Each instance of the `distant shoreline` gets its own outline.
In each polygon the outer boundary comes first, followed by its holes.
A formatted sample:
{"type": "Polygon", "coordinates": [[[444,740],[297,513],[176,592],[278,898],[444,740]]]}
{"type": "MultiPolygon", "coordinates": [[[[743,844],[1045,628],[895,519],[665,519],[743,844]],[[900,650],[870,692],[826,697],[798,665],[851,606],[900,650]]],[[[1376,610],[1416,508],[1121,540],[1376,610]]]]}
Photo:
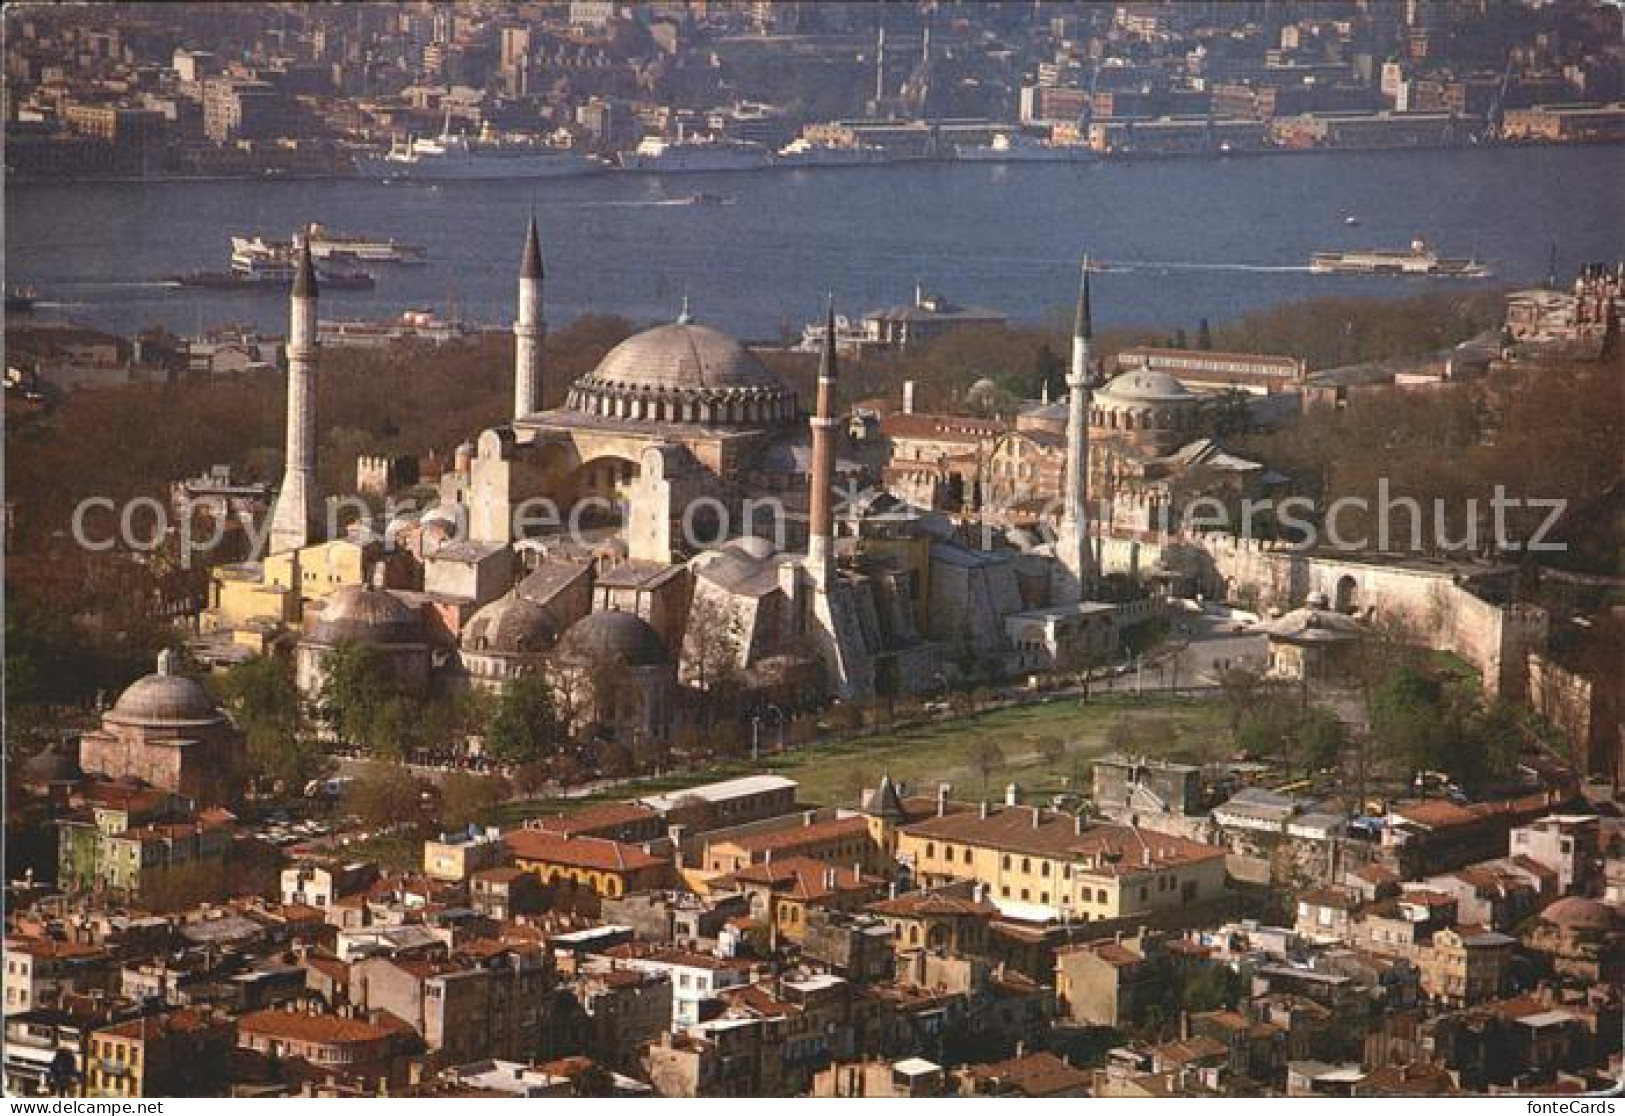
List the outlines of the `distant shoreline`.
{"type": "Polygon", "coordinates": [[[129,185],[192,183],[252,183],[349,181],[399,184],[416,186],[466,182],[549,181],[555,178],[586,179],[607,176],[670,177],[755,175],[767,172],[811,172],[867,170],[928,165],[999,167],[1079,167],[1097,164],[1234,159],[1288,156],[1480,151],[1625,146],[1625,138],[1582,141],[1527,141],[1448,145],[1429,144],[1358,147],[1253,148],[1229,151],[1158,152],[1150,151],[1096,153],[1074,160],[963,160],[951,155],[904,157],[876,163],[780,166],[770,165],[729,170],[631,170],[612,167],[571,176],[427,178],[377,178],[354,171],[216,174],[174,174],[86,176],[31,176],[6,172],[7,186],[124,184],[129,185]]]}

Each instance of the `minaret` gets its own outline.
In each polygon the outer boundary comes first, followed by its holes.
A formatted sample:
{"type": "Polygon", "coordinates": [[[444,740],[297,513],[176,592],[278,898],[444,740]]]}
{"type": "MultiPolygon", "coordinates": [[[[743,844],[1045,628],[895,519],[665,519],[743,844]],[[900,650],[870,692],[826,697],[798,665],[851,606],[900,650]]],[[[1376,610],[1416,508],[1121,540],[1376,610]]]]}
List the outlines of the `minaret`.
{"type": "Polygon", "coordinates": [[[299,259],[291,294],[289,335],[287,344],[288,384],[285,468],[272,521],[268,552],[272,554],[300,549],[313,541],[312,525],[319,508],[316,486],[316,398],[318,291],[308,234],[300,242],[299,259]]]}
{"type": "Polygon", "coordinates": [[[832,298],[827,311],[826,329],[817,382],[816,412],[811,420],[812,452],[809,505],[809,534],[807,567],[816,585],[822,589],[832,581],[834,565],[831,496],[835,473],[834,449],[836,362],[836,330],[832,298]]]}
{"type": "Polygon", "coordinates": [[[541,366],[544,325],[542,317],[543,272],[537,224],[533,214],[528,226],[519,278],[517,319],[513,326],[515,341],[515,369],[513,418],[517,420],[541,410],[542,371],[541,366]]]}
{"type": "Polygon", "coordinates": [[[1064,604],[1081,600],[1091,572],[1091,559],[1088,535],[1088,413],[1090,398],[1090,346],[1092,335],[1089,264],[1087,255],[1083,262],[1074,328],[1071,363],[1067,379],[1069,398],[1063,502],[1055,549],[1063,574],[1057,586],[1057,595],[1064,604]]]}

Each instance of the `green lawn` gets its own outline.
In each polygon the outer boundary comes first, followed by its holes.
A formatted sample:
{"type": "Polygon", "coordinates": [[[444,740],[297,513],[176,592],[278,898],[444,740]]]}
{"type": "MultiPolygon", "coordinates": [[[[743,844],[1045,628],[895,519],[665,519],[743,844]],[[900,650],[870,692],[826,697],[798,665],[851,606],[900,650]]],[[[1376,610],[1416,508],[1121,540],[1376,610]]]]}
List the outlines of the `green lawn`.
{"type": "Polygon", "coordinates": [[[914,793],[931,794],[939,782],[953,783],[955,798],[970,799],[984,795],[984,781],[971,759],[976,744],[987,739],[997,744],[1006,761],[988,772],[986,794],[999,799],[1007,782],[1019,782],[1024,790],[1051,794],[1088,784],[1090,759],[1112,750],[1105,737],[1110,727],[1126,715],[1149,714],[1170,718],[1179,728],[1181,752],[1200,734],[1227,734],[1225,708],[1218,699],[1177,699],[1115,695],[1082,702],[1073,697],[1036,702],[901,730],[820,742],[781,755],[765,754],[758,765],[742,760],[698,772],[635,781],[580,801],[534,800],[511,803],[497,811],[497,820],[507,825],[529,816],[567,811],[588,801],[619,800],[757,772],[773,772],[796,780],[800,785],[798,798],[804,803],[856,805],[858,786],[873,786],[883,772],[908,785],[914,793]],[[1050,763],[1041,756],[1037,741],[1053,737],[1064,744],[1065,753],[1050,763]]]}

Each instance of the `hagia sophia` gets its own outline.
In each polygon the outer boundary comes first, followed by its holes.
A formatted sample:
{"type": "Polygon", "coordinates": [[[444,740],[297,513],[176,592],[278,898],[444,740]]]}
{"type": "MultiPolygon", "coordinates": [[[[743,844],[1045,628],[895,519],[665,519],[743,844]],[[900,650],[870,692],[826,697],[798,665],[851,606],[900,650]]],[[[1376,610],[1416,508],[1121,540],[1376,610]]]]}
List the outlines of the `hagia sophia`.
{"type": "MultiPolygon", "coordinates": [[[[317,278],[306,260],[293,287],[289,345],[287,456],[266,554],[257,562],[217,567],[201,632],[249,654],[292,643],[298,686],[310,698],[321,690],[328,655],[349,641],[374,647],[409,691],[460,685],[500,692],[517,677],[545,677],[573,725],[628,744],[669,738],[684,718],[684,691],[705,686],[719,649],[753,707],[808,691],[846,701],[945,688],[971,674],[992,678],[1102,662],[1116,654],[1123,630],[1152,616],[1166,592],[1253,593],[1261,603],[1291,610],[1316,591],[1353,614],[1385,595],[1437,611],[1436,570],[1395,570],[1188,535],[1163,516],[1188,480],[1253,494],[1281,479],[1215,441],[1210,394],[1147,362],[1104,380],[1094,355],[1089,263],[1082,268],[1064,399],[1023,404],[1010,421],[914,413],[909,384],[900,409],[880,413],[843,398],[831,305],[811,408],[738,340],[683,313],[624,340],[565,392],[563,407],[542,410],[544,261],[534,217],[525,234],[518,284],[512,407],[508,419],[458,447],[427,510],[323,537],[316,481],[317,278]],[[582,530],[565,531],[528,513],[542,500],[582,530]]],[[[1517,625],[1504,619],[1482,648],[1492,674],[1517,625]]],[[[1301,376],[1301,365],[1241,375],[1301,376]]],[[[1461,623],[1485,623],[1467,602],[1461,623]]]]}
{"type": "Polygon", "coordinates": [[[720,638],[738,650],[734,667],[754,687],[810,684],[846,701],[940,685],[963,667],[962,649],[971,645],[992,670],[1078,652],[1106,653],[1117,641],[1110,609],[1084,607],[1094,571],[1087,526],[1089,402],[1094,386],[1087,272],[1081,285],[1063,442],[1066,505],[1053,543],[990,550],[973,546],[947,508],[914,505],[869,485],[838,507],[837,479],[871,476],[843,421],[835,331],[827,329],[812,410],[739,341],[689,313],[625,339],[569,388],[561,408],[542,410],[544,272],[538,230],[531,220],[520,265],[513,403],[510,419],[460,446],[439,482],[438,506],[375,531],[323,539],[315,473],[316,277],[303,266],[293,289],[289,346],[287,459],[264,559],[217,570],[205,629],[249,645],[292,630],[298,686],[309,697],[320,691],[327,655],[346,641],[375,647],[408,690],[424,691],[437,680],[495,690],[544,668],[556,686],[576,663],[585,690],[568,704],[580,717],[623,739],[656,737],[672,732],[679,686],[697,683],[695,660],[720,638]],[[577,535],[528,528],[524,509],[540,497],[565,514],[596,508],[577,535]],[[1011,624],[1024,616],[1052,635],[1048,649],[1011,643],[1011,624]],[[769,498],[789,515],[768,522],[769,498]]]}

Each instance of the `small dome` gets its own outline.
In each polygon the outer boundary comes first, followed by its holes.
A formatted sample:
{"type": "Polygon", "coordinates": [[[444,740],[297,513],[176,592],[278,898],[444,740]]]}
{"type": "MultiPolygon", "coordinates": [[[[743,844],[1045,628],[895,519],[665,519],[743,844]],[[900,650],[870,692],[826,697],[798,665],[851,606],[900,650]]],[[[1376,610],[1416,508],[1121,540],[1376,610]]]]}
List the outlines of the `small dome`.
{"type": "Polygon", "coordinates": [[[1194,398],[1189,391],[1179,380],[1163,372],[1151,370],[1138,370],[1120,374],[1109,381],[1096,397],[1101,402],[1147,403],[1188,401],[1194,398]]]}
{"type": "Polygon", "coordinates": [[[1606,931],[1614,928],[1619,920],[1619,911],[1600,901],[1579,897],[1569,897],[1558,900],[1543,910],[1540,915],[1543,920],[1564,929],[1606,931]]]}
{"type": "Polygon", "coordinates": [[[511,592],[477,611],[462,632],[461,646],[466,651],[506,654],[532,654],[544,651],[556,642],[558,634],[557,623],[545,607],[515,592],[511,592]]]}
{"type": "Polygon", "coordinates": [[[26,760],[21,766],[21,780],[26,783],[44,783],[75,780],[81,775],[77,757],[77,749],[71,746],[52,742],[26,760]]]}
{"type": "Polygon", "coordinates": [[[633,667],[661,666],[669,663],[669,653],[657,632],[647,623],[633,614],[614,610],[591,612],[572,626],[561,641],[561,647],[570,657],[633,667]]]}
{"type": "Polygon", "coordinates": [[[138,680],[125,689],[105,719],[116,724],[150,727],[157,726],[213,724],[223,720],[223,716],[210,694],[197,680],[177,673],[173,653],[166,650],[159,655],[158,671],[138,680]]]}
{"type": "Polygon", "coordinates": [[[347,586],[333,592],[311,626],[310,637],[313,642],[332,644],[346,641],[376,645],[423,643],[425,638],[420,614],[385,589],[368,586],[347,586]]]}
{"type": "Polygon", "coordinates": [[[603,358],[589,379],[623,387],[695,391],[711,389],[755,389],[782,390],[780,381],[736,340],[715,328],[681,321],[641,332],[620,343],[603,358]]]}

